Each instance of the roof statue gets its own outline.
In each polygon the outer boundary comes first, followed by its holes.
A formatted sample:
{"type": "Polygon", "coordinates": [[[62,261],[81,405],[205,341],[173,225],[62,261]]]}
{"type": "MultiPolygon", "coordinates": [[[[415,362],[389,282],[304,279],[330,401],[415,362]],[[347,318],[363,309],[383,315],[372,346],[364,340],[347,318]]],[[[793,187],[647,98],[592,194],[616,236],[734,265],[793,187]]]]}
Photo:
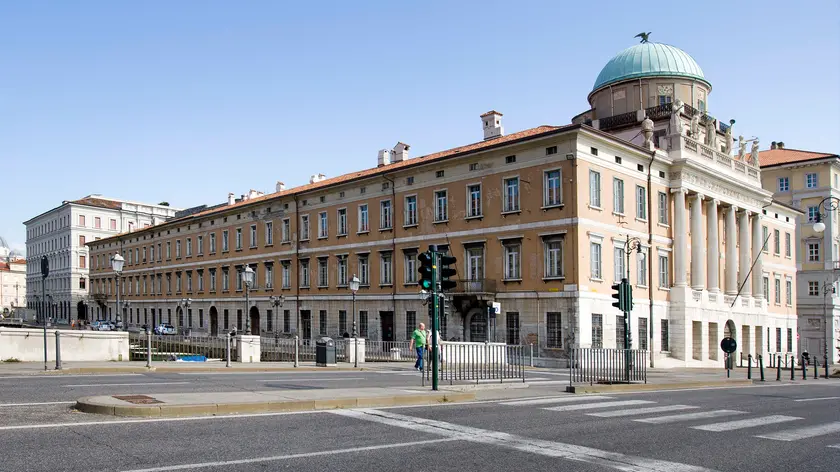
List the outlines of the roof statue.
{"type": "Polygon", "coordinates": [[[645,43],[649,42],[649,36],[652,32],[643,32],[638,34],[633,38],[641,38],[640,43],[645,43]]]}
{"type": "Polygon", "coordinates": [[[750,159],[750,163],[757,166],[759,165],[759,139],[755,138],[752,143],[750,159]]]}
{"type": "Polygon", "coordinates": [[[714,118],[708,115],[705,126],[706,135],[704,145],[708,146],[717,150],[717,137],[715,127],[716,122],[714,118]]]}
{"type": "Polygon", "coordinates": [[[729,155],[732,153],[733,147],[733,141],[732,126],[730,125],[731,126],[727,128],[725,135],[726,142],[724,152],[729,155]]]}

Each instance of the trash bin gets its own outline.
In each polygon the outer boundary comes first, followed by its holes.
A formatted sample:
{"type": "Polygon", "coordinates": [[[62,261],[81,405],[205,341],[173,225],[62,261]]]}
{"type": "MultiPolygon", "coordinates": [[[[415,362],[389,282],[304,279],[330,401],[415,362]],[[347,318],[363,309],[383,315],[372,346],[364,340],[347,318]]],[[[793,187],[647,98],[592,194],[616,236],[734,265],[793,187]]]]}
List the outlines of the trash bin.
{"type": "Polygon", "coordinates": [[[336,351],[335,342],[332,338],[326,337],[322,337],[316,341],[316,366],[336,366],[336,351]]]}

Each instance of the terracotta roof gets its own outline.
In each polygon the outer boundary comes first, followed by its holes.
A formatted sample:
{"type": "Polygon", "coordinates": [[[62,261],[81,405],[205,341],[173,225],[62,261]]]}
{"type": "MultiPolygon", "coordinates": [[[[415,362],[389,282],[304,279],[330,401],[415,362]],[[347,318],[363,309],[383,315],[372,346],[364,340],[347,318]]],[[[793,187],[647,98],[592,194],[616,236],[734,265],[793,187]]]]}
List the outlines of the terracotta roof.
{"type": "Polygon", "coordinates": [[[110,200],[97,198],[93,197],[86,197],[81,199],[69,202],[70,203],[89,206],[105,208],[112,209],[122,209],[122,203],[117,201],[110,200]]]}
{"type": "Polygon", "coordinates": [[[503,116],[503,114],[494,110],[491,110],[479,116],[482,118],[486,116],[492,115],[495,114],[501,116],[503,116]]]}
{"type": "Polygon", "coordinates": [[[836,154],[824,153],[784,148],[786,149],[772,149],[759,152],[760,167],[766,167],[807,161],[835,157],[839,156],[836,154]]]}

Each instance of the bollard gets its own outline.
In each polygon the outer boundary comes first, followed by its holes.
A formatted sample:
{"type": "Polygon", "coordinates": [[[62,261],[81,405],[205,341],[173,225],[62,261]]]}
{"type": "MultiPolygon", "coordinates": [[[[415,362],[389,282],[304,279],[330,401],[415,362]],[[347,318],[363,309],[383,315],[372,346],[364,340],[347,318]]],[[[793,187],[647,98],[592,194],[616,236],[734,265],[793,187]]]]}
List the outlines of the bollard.
{"type": "Polygon", "coordinates": [[[530,355],[529,359],[530,359],[529,363],[530,367],[534,368],[533,349],[533,343],[530,343],[530,355]]]}
{"type": "Polygon", "coordinates": [[[229,332],[226,338],[226,367],[231,367],[231,336],[229,332]]]}
{"type": "Polygon", "coordinates": [[[790,358],[791,364],[790,369],[791,375],[790,380],[793,381],[795,380],[795,359],[793,355],[791,355],[791,360],[790,358]]]}
{"type": "Polygon", "coordinates": [[[827,379],[829,378],[829,366],[828,362],[827,357],[824,357],[824,366],[825,374],[824,378],[827,379]]]}
{"type": "Polygon", "coordinates": [[[62,370],[61,361],[60,336],[60,331],[56,330],[55,334],[56,344],[56,364],[55,369],[57,370],[62,370]]]}
{"type": "MultiPolygon", "coordinates": [[[[358,368],[358,359],[359,355],[358,346],[358,337],[354,336],[354,368],[358,368]]],[[[354,330],[355,332],[355,327],[354,330]]]]}
{"type": "Polygon", "coordinates": [[[147,359],[146,366],[147,368],[151,368],[152,364],[151,365],[152,360],[151,349],[151,336],[149,328],[146,329],[147,347],[147,359]]]}
{"type": "Polygon", "coordinates": [[[750,354],[748,354],[748,374],[747,379],[752,379],[752,355],[750,354]]]}
{"type": "Polygon", "coordinates": [[[776,380],[779,381],[780,381],[781,377],[781,364],[780,362],[776,362],[777,377],[776,380]]]}
{"type": "Polygon", "coordinates": [[[760,379],[762,382],[765,381],[764,369],[763,360],[763,356],[759,354],[758,358],[758,362],[760,371],[760,379]]]}
{"type": "Polygon", "coordinates": [[[803,380],[807,380],[807,368],[806,364],[805,359],[806,358],[802,357],[801,365],[802,369],[802,376],[803,380]]]}
{"type": "Polygon", "coordinates": [[[294,366],[296,369],[299,365],[299,338],[296,334],[295,337],[295,350],[294,355],[295,353],[294,362],[294,366]]]}
{"type": "Polygon", "coordinates": [[[813,365],[814,367],[814,379],[817,379],[818,377],[818,359],[815,354],[814,359],[813,365]]]}

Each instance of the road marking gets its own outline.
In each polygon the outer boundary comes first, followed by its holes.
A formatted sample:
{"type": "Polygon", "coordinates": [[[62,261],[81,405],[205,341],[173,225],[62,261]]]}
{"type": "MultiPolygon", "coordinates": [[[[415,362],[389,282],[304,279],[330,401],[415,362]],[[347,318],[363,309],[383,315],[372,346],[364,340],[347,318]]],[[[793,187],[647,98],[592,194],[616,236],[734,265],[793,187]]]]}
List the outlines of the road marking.
{"type": "Polygon", "coordinates": [[[742,414],[745,412],[730,410],[715,410],[711,411],[664,416],[652,418],[638,419],[633,421],[655,424],[664,424],[677,422],[711,418],[738,414],[742,414]]]}
{"type": "Polygon", "coordinates": [[[826,446],[829,448],[831,448],[840,449],[840,444],[834,444],[836,445],[832,445],[826,446]]]}
{"type": "Polygon", "coordinates": [[[130,386],[145,386],[168,385],[179,385],[190,384],[190,382],[144,382],[140,383],[113,383],[91,384],[77,384],[61,385],[66,388],[87,387],[97,387],[130,386]]]}
{"type": "Polygon", "coordinates": [[[634,456],[582,446],[519,436],[507,433],[470,427],[441,421],[402,415],[380,410],[359,409],[355,410],[329,410],[331,414],[359,419],[402,428],[476,443],[492,445],[545,456],[595,464],[622,471],[701,472],[708,472],[710,469],[680,463],[634,456]]]}
{"type": "Polygon", "coordinates": [[[104,421],[77,422],[69,423],[58,423],[36,424],[5,426],[0,426],[0,431],[13,430],[44,429],[49,429],[67,427],[114,425],[139,424],[165,422],[198,421],[245,418],[266,417],[320,413],[324,411],[302,411],[300,412],[287,412],[265,413],[243,414],[211,416],[183,417],[136,419],[104,421]]]}
{"type": "Polygon", "coordinates": [[[554,397],[525,400],[502,402],[500,405],[513,406],[539,405],[556,403],[577,402],[581,402],[611,399],[614,397],[606,396],[600,396],[596,395],[588,396],[567,395],[562,397],[554,397]]]}
{"type": "Polygon", "coordinates": [[[28,375],[6,376],[0,376],[0,380],[11,379],[26,379],[35,380],[58,379],[70,379],[82,377],[98,377],[102,378],[117,377],[140,376],[144,374],[134,374],[131,373],[127,374],[38,374],[28,375]]]}
{"type": "Polygon", "coordinates": [[[547,375],[564,376],[568,376],[571,375],[567,372],[559,372],[539,371],[532,371],[540,375],[547,375]]]}
{"type": "Polygon", "coordinates": [[[838,432],[840,432],[840,422],[833,422],[819,425],[800,428],[776,432],[764,435],[758,435],[754,437],[774,440],[785,441],[793,441],[838,432]]]}
{"type": "Polygon", "coordinates": [[[735,430],[792,421],[801,419],[803,418],[780,415],[767,416],[743,420],[715,423],[693,427],[692,429],[717,432],[735,430]]]}
{"type": "Polygon", "coordinates": [[[364,380],[367,378],[361,377],[343,377],[341,378],[284,378],[262,379],[254,379],[254,381],[259,382],[287,382],[292,381],[296,382],[317,381],[332,381],[355,380],[364,380]]]}
{"type": "Polygon", "coordinates": [[[646,414],[695,409],[700,407],[685,405],[669,405],[665,406],[652,407],[627,410],[619,410],[602,412],[588,413],[587,416],[603,417],[607,418],[639,415],[646,414]]]}
{"type": "Polygon", "coordinates": [[[312,371],[290,371],[280,371],[276,372],[266,371],[236,372],[178,372],[177,375],[188,376],[229,376],[246,375],[263,376],[272,374],[280,376],[293,375],[306,375],[308,374],[323,375],[327,374],[332,375],[340,375],[345,374],[358,375],[360,372],[356,370],[349,370],[345,372],[337,371],[328,371],[324,372],[312,371]]]}
{"type": "Polygon", "coordinates": [[[525,381],[530,385],[568,385],[568,381],[564,380],[543,380],[533,381],[529,378],[525,381]]]}
{"type": "Polygon", "coordinates": [[[152,468],[127,470],[122,472],[158,472],[216,467],[245,464],[261,463],[284,460],[332,455],[353,453],[405,447],[410,447],[445,442],[456,441],[460,439],[454,437],[399,443],[388,444],[322,451],[275,456],[262,457],[223,461],[156,467],[152,468]]]}
{"type": "Polygon", "coordinates": [[[840,396],[835,396],[833,397],[810,398],[793,400],[796,402],[805,402],[816,401],[831,400],[840,399],[840,396]]]}
{"type": "Polygon", "coordinates": [[[58,401],[54,402],[48,402],[26,403],[18,403],[0,404],[0,407],[11,407],[34,406],[52,405],[65,404],[75,404],[75,401],[58,401]]]}
{"type": "MultiPolygon", "coordinates": [[[[497,383],[495,384],[504,383],[511,383],[513,382],[524,383],[521,377],[515,378],[495,379],[479,379],[477,383],[497,383]]],[[[529,382],[534,381],[545,381],[554,382],[545,377],[536,377],[532,378],[525,379],[529,382]]]]}
{"type": "Polygon", "coordinates": [[[604,402],[561,406],[544,408],[544,410],[555,411],[573,411],[590,409],[607,408],[636,405],[656,403],[656,402],[645,400],[628,400],[624,401],[620,401],[604,402]]]}

